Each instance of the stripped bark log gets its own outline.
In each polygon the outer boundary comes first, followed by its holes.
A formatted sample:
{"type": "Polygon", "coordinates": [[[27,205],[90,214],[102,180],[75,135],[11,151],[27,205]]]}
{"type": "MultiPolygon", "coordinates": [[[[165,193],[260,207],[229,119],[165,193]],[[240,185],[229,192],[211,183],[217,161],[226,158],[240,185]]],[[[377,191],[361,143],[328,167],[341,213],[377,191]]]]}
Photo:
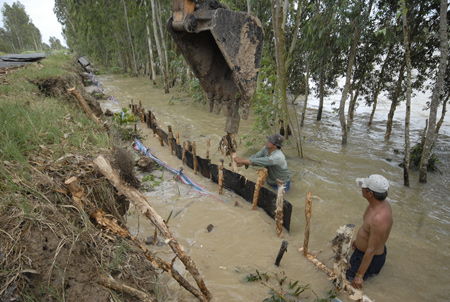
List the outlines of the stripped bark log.
{"type": "Polygon", "coordinates": [[[94,163],[98,166],[100,170],[117,189],[120,192],[126,196],[158,229],[163,236],[167,239],[166,241],[173,251],[181,261],[197,283],[197,285],[207,301],[211,300],[212,296],[201,277],[199,272],[191,258],[184,252],[184,248],[180,245],[178,243],[166,225],[164,221],[148,203],[144,195],[137,190],[124,184],[117,173],[112,168],[108,161],[101,155],[94,159],[94,163]]]}
{"type": "Polygon", "coordinates": [[[310,231],[310,223],[312,207],[311,192],[307,192],[307,194],[305,206],[305,222],[306,220],[303,248],[303,256],[307,257],[308,250],[310,231]]]}
{"type": "Polygon", "coordinates": [[[349,261],[351,249],[352,239],[355,229],[355,224],[349,224],[340,227],[337,231],[336,237],[332,241],[332,249],[335,254],[334,260],[334,264],[333,268],[334,272],[337,277],[335,284],[337,288],[341,288],[344,286],[343,281],[346,280],[346,272],[349,267],[349,261]]]}
{"type": "Polygon", "coordinates": [[[278,237],[282,238],[283,218],[283,210],[284,198],[285,186],[281,180],[277,179],[277,183],[278,189],[276,203],[275,217],[278,237]]]}
{"type": "Polygon", "coordinates": [[[84,99],[79,93],[74,86],[73,88],[71,88],[67,89],[68,92],[75,96],[75,98],[76,98],[88,117],[95,122],[100,125],[103,126],[102,122],[96,116],[92,111],[87,103],[84,99]]]}
{"type": "Polygon", "coordinates": [[[258,199],[259,195],[260,188],[264,186],[265,181],[268,175],[268,170],[265,168],[261,169],[258,169],[256,174],[258,175],[257,181],[256,181],[254,193],[253,198],[252,206],[252,210],[256,210],[257,208],[258,199]]]}
{"type": "Polygon", "coordinates": [[[219,189],[218,193],[221,194],[223,193],[223,184],[224,180],[223,171],[224,161],[225,160],[221,159],[220,160],[218,171],[218,181],[219,189]]]}

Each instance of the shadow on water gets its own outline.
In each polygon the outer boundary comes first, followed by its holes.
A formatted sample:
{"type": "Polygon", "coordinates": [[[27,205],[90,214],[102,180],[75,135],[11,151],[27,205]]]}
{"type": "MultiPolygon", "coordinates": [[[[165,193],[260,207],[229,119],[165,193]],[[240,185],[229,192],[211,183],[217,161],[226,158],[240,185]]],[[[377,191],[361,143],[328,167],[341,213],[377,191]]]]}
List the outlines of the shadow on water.
{"type": "MultiPolygon", "coordinates": [[[[446,301],[450,295],[450,239],[450,192],[449,188],[450,170],[450,124],[444,123],[435,151],[440,160],[440,172],[428,173],[428,184],[419,184],[417,170],[411,170],[410,188],[403,187],[403,170],[398,166],[403,160],[404,139],[402,110],[396,113],[398,120],[394,125],[390,141],[384,139],[385,121],[389,107],[381,101],[372,127],[366,125],[371,108],[358,107],[350,132],[347,145],[342,147],[339,119],[333,112],[330,103],[325,105],[322,122],[315,122],[316,110],[313,102],[312,109],[307,110],[306,125],[302,132],[304,152],[309,158],[298,158],[293,142],[282,147],[293,175],[290,191],[284,197],[294,205],[290,233],[284,233],[284,238],[276,238],[274,221],[262,211],[251,211],[250,205],[231,192],[224,192],[229,204],[190,192],[189,188],[175,189],[183,185],[172,182],[149,195],[149,201],[164,219],[173,211],[179,212],[176,218],[172,217],[169,226],[198,266],[215,301],[261,301],[268,297],[268,288],[259,284],[243,282],[245,275],[256,271],[284,274],[291,280],[298,280],[302,284],[309,284],[315,292],[322,293],[333,288],[332,283],[296,250],[302,246],[305,223],[304,208],[306,193],[310,190],[314,196],[311,225],[310,251],[322,251],[318,258],[329,266],[333,264],[330,242],[339,227],[348,223],[360,226],[364,210],[367,204],[355,182],[355,177],[363,177],[374,173],[382,174],[390,180],[389,200],[394,213],[394,226],[387,244],[388,256],[386,264],[380,274],[364,284],[365,294],[377,301],[446,301]],[[289,248],[279,267],[273,265],[282,239],[289,241],[289,248]],[[212,233],[205,230],[209,224],[215,225],[212,233]],[[236,200],[240,206],[233,206],[236,200]]],[[[162,90],[153,88],[147,79],[128,79],[117,76],[102,76],[103,88],[120,102],[120,107],[126,107],[131,99],[154,112],[160,125],[171,125],[175,132],[179,131],[181,140],[196,141],[199,155],[205,157],[206,141],[211,139],[211,160],[217,164],[222,155],[215,147],[224,134],[225,116],[209,113],[206,107],[192,102],[186,95],[173,88],[171,94],[165,95],[162,90]]],[[[173,167],[181,167],[181,162],[175,157],[169,155],[166,147],[160,147],[157,139],[149,133],[144,143],[152,149],[158,157],[173,167]]],[[[413,111],[411,131],[411,147],[418,141],[426,117],[413,111]]],[[[129,224],[143,239],[153,234],[153,227],[148,223],[130,216],[129,224]]],[[[167,299],[171,301],[196,301],[169,281],[167,299]]],[[[186,172],[210,192],[217,192],[217,185],[186,168],[186,172]]],[[[251,113],[249,119],[241,122],[238,140],[245,134],[260,135],[250,132],[254,118],[251,113]]],[[[242,142],[238,148],[238,156],[246,156],[259,149],[246,150],[242,142]]],[[[256,180],[256,168],[241,171],[248,179],[256,180]]],[[[313,301],[315,297],[310,292],[303,301],[313,301]]],[[[339,299],[347,302],[347,296],[340,294],[339,299]]],[[[167,253],[162,247],[159,253],[167,253]]]]}

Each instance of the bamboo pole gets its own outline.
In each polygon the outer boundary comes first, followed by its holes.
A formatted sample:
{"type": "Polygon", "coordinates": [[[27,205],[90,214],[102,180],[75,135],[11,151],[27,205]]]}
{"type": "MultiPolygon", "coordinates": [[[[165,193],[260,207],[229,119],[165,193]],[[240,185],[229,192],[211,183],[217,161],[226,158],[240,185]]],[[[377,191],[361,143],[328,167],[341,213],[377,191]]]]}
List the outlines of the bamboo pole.
{"type": "Polygon", "coordinates": [[[312,202],[311,197],[312,193],[311,192],[307,192],[307,194],[305,206],[305,220],[306,222],[304,239],[303,248],[303,256],[307,257],[308,250],[310,231],[310,223],[312,207],[312,202]]]}
{"type": "Polygon", "coordinates": [[[161,234],[167,239],[166,242],[177,256],[181,260],[196,282],[199,288],[205,297],[207,301],[211,300],[212,296],[201,277],[199,272],[191,258],[184,252],[184,248],[180,246],[166,225],[164,221],[149,204],[143,194],[134,188],[124,185],[118,174],[114,171],[108,161],[101,155],[100,155],[93,160],[100,170],[116,188],[130,200],[158,229],[161,234]]]}
{"type": "Polygon", "coordinates": [[[278,189],[276,203],[275,217],[278,237],[282,238],[283,218],[283,212],[284,196],[285,186],[281,180],[277,179],[277,183],[278,189]]]}
{"type": "Polygon", "coordinates": [[[206,158],[207,159],[211,158],[210,157],[210,139],[208,139],[207,142],[206,158]]]}
{"type": "Polygon", "coordinates": [[[256,173],[258,176],[255,186],[254,195],[253,194],[252,210],[256,210],[257,208],[258,199],[259,195],[260,188],[264,186],[265,181],[268,175],[268,170],[265,168],[261,169],[258,169],[256,173]]]}
{"type": "Polygon", "coordinates": [[[96,116],[90,108],[86,101],[84,99],[79,93],[76,89],[75,87],[71,88],[67,89],[67,91],[73,95],[74,95],[78,102],[81,106],[86,114],[90,119],[94,121],[98,124],[102,126],[103,126],[102,122],[96,116]]]}
{"type": "Polygon", "coordinates": [[[196,143],[195,140],[192,144],[193,161],[194,174],[197,174],[198,160],[197,161],[196,150],[196,143]]]}
{"type": "Polygon", "coordinates": [[[218,193],[221,194],[223,193],[223,183],[224,179],[223,172],[224,160],[222,159],[220,159],[220,161],[218,169],[218,179],[219,189],[218,193]]]}

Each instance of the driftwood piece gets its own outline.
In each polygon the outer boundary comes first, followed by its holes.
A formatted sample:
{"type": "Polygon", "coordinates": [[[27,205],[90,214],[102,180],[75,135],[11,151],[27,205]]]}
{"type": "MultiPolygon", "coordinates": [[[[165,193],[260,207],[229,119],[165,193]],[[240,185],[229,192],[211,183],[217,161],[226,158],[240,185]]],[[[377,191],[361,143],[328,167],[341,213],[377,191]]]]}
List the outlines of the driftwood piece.
{"type": "Polygon", "coordinates": [[[68,92],[74,95],[85,112],[87,116],[98,124],[102,126],[103,126],[102,122],[98,119],[82,96],[79,93],[74,86],[73,88],[71,88],[67,89],[68,92]]]}
{"type": "Polygon", "coordinates": [[[197,285],[207,301],[211,300],[212,296],[205,284],[193,260],[184,252],[184,248],[177,242],[163,220],[149,204],[143,194],[137,190],[124,184],[117,173],[112,168],[109,162],[104,157],[100,155],[93,160],[100,170],[117,189],[120,192],[126,196],[141,212],[147,218],[156,226],[161,234],[165,237],[168,244],[184,265],[186,269],[196,281],[197,285]]]}
{"type": "Polygon", "coordinates": [[[278,237],[282,238],[283,218],[283,209],[285,186],[281,180],[277,179],[277,185],[278,189],[276,203],[275,217],[278,237]]]}
{"type": "Polygon", "coordinates": [[[284,240],[283,239],[282,244],[278,253],[275,263],[276,266],[279,266],[281,260],[285,252],[287,252],[288,242],[289,241],[284,240]]]}
{"type": "Polygon", "coordinates": [[[153,298],[149,295],[146,293],[126,285],[119,282],[115,280],[110,276],[108,278],[103,276],[99,283],[104,286],[112,289],[118,292],[126,293],[127,294],[132,296],[136,298],[140,301],[149,302],[157,301],[157,299],[153,298]]]}
{"type": "Polygon", "coordinates": [[[303,256],[307,257],[308,250],[310,231],[310,223],[312,207],[311,192],[307,192],[307,194],[305,206],[305,222],[306,220],[303,248],[303,256]]]}
{"type": "Polygon", "coordinates": [[[349,261],[351,249],[352,239],[355,229],[355,224],[348,224],[340,227],[337,231],[337,235],[332,241],[332,249],[335,254],[333,270],[337,277],[335,284],[337,288],[343,288],[343,281],[346,280],[346,272],[349,267],[349,261]]]}
{"type": "Polygon", "coordinates": [[[221,194],[223,193],[223,188],[224,178],[223,171],[224,161],[225,160],[221,159],[220,160],[218,171],[218,181],[219,189],[218,193],[221,194]]]}
{"type": "Polygon", "coordinates": [[[258,176],[255,186],[254,195],[253,194],[252,210],[256,210],[257,208],[259,193],[260,189],[264,186],[265,181],[268,175],[268,170],[265,168],[261,169],[258,169],[256,173],[258,176]]]}
{"type": "Polygon", "coordinates": [[[197,174],[198,160],[197,161],[196,148],[196,144],[195,140],[192,144],[193,161],[194,173],[195,174],[197,174]]]}

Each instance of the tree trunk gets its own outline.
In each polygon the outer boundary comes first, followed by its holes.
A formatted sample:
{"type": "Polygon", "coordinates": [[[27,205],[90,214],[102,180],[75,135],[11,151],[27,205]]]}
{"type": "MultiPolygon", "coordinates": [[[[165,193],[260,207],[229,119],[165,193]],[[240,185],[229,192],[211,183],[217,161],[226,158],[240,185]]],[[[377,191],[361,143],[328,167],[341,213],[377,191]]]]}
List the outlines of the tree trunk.
{"type": "MultiPolygon", "coordinates": [[[[359,28],[359,21],[358,16],[355,19],[355,28],[354,37],[350,52],[349,58],[346,75],[346,81],[340,102],[339,114],[342,133],[342,143],[343,145],[347,143],[347,128],[345,116],[345,104],[350,87],[351,80],[352,70],[355,60],[357,47],[359,40],[360,29],[359,28]]],[[[358,9],[360,12],[361,3],[359,0],[358,5],[358,9]]]]}
{"type": "MultiPolygon", "coordinates": [[[[158,21],[161,38],[161,42],[163,50],[165,66],[166,74],[165,72],[166,77],[165,81],[167,82],[167,86],[169,89],[169,82],[173,82],[168,80],[169,71],[168,56],[166,44],[166,40],[164,37],[164,31],[163,29],[165,28],[161,20],[161,13],[160,15],[161,10],[159,0],[156,0],[157,10],[157,19],[158,21]]],[[[165,92],[168,93],[169,91],[165,92]]]]}
{"type": "Polygon", "coordinates": [[[402,84],[404,77],[404,72],[406,64],[406,59],[404,59],[401,66],[399,73],[399,75],[396,88],[394,95],[388,115],[388,119],[386,128],[385,139],[389,140],[392,129],[394,113],[398,104],[399,95],[400,95],[402,88],[402,84]]]}
{"type": "Polygon", "coordinates": [[[146,0],[144,0],[145,13],[146,19],[146,25],[147,39],[149,51],[150,63],[149,61],[151,72],[150,78],[153,82],[153,85],[156,85],[155,76],[154,62],[153,53],[151,42],[151,37],[149,25],[149,18],[147,9],[147,5],[146,0]]]}
{"type": "Polygon", "coordinates": [[[347,123],[349,124],[353,121],[356,103],[357,100],[359,95],[360,90],[362,86],[364,76],[363,74],[363,78],[360,79],[355,93],[352,97],[350,101],[349,106],[347,118],[347,123]]]}
{"type": "Polygon", "coordinates": [[[159,66],[162,73],[164,84],[165,93],[169,93],[169,88],[167,78],[167,71],[165,68],[163,57],[163,54],[161,50],[158,32],[157,27],[156,14],[155,9],[156,11],[155,0],[151,0],[152,16],[153,24],[153,28],[156,46],[159,59],[159,66]]]}
{"type": "MultiPolygon", "coordinates": [[[[321,69],[319,76],[319,104],[317,116],[316,120],[319,121],[321,121],[322,111],[323,111],[324,93],[324,78],[323,69],[321,69]]],[[[309,85],[307,81],[307,89],[309,89],[309,85]]]]}
{"type": "Polygon", "coordinates": [[[409,136],[410,122],[411,92],[412,94],[411,79],[411,63],[409,43],[409,37],[407,19],[406,0],[402,0],[401,2],[403,14],[403,29],[405,52],[405,58],[407,69],[407,81],[406,102],[405,125],[405,145],[404,170],[404,186],[409,187],[409,175],[410,153],[410,138],[409,136]]]}
{"type": "Polygon", "coordinates": [[[300,127],[303,127],[304,125],[304,121],[306,113],[307,104],[309,95],[309,76],[310,78],[309,59],[308,62],[306,66],[306,83],[308,83],[306,86],[305,98],[302,110],[301,120],[300,123],[300,127]]]}
{"type": "Polygon", "coordinates": [[[136,61],[134,49],[131,33],[128,20],[126,5],[124,0],[122,0],[122,1],[124,8],[125,17],[127,26],[129,42],[130,43],[132,56],[133,62],[133,73],[132,71],[133,76],[137,76],[138,75],[136,61]]]}
{"type": "Polygon", "coordinates": [[[440,15],[440,26],[439,30],[440,38],[440,59],[438,75],[432,96],[430,107],[429,125],[423,148],[419,171],[419,182],[423,183],[427,183],[427,171],[428,163],[433,145],[435,142],[437,137],[436,124],[436,114],[443,88],[444,82],[445,72],[447,68],[448,50],[447,16],[447,9],[448,5],[447,0],[441,0],[440,15]]]}
{"type": "Polygon", "coordinates": [[[390,60],[390,57],[393,47],[392,43],[389,48],[388,53],[385,60],[381,70],[380,72],[379,79],[375,92],[374,97],[372,104],[372,110],[368,124],[370,127],[373,121],[374,114],[376,110],[377,105],[377,101],[379,93],[381,90],[384,84],[384,76],[387,64],[388,64],[390,60]]]}

